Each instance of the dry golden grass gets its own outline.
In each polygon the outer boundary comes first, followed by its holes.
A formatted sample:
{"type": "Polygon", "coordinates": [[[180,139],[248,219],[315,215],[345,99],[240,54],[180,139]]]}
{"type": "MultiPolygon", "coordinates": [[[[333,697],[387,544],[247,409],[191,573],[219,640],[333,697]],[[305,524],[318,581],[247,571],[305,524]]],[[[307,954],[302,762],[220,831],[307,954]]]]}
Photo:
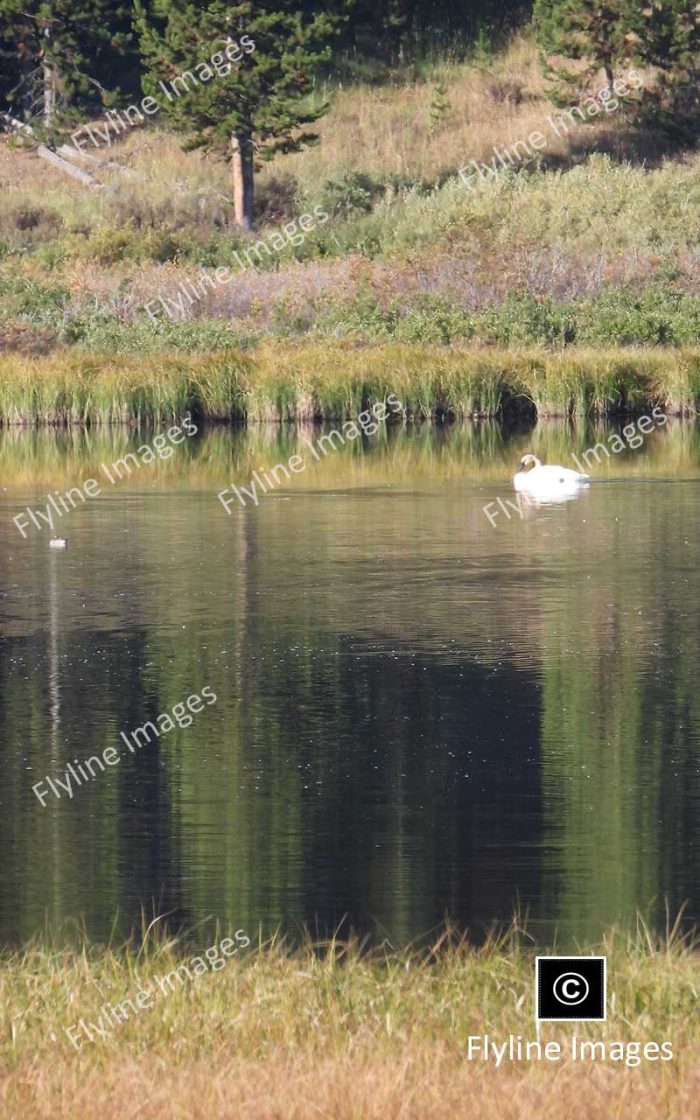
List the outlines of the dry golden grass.
{"type": "Polygon", "coordinates": [[[539,128],[552,107],[548,100],[533,41],[518,35],[488,69],[469,65],[436,66],[434,80],[423,80],[382,87],[359,85],[331,95],[332,110],[317,126],[321,144],[302,153],[281,157],[274,168],[289,171],[303,183],[335,176],[340,172],[361,169],[378,175],[392,174],[433,179],[447,170],[453,170],[472,159],[491,158],[493,145],[507,145],[539,128]],[[431,122],[429,108],[438,80],[444,83],[450,108],[437,126],[431,122]]]}
{"type": "Polygon", "coordinates": [[[692,946],[675,935],[658,941],[642,927],[636,936],[608,935],[600,949],[609,959],[608,1019],[602,1024],[542,1024],[540,1041],[560,1041],[564,1055],[559,1063],[487,1064],[465,1058],[468,1035],[484,1035],[502,1043],[511,1034],[530,1040],[537,1038],[533,1016],[533,954],[516,934],[477,949],[437,943],[432,950],[360,952],[357,943],[332,942],[319,952],[307,947],[290,954],[278,942],[227,963],[223,969],[179,986],[111,1031],[107,1039],[73,1048],[64,1032],[81,1018],[95,1023],[101,1005],[127,999],[192,955],[163,938],[142,950],[29,950],[0,962],[0,1003],[4,1025],[0,1058],[1,1115],[26,1119],[139,1116],[150,1118],[235,1117],[286,1120],[327,1117],[337,1120],[429,1120],[505,1118],[679,1120],[692,1117],[700,1088],[698,1063],[700,960],[692,946]],[[582,1039],[609,1042],[671,1041],[674,1060],[629,1067],[620,1061],[571,1062],[569,1052],[572,1033],[582,1039]]]}
{"type": "Polygon", "coordinates": [[[679,1082],[658,1071],[653,1077],[635,1070],[605,1067],[522,1070],[518,1069],[477,1071],[459,1055],[444,1054],[434,1047],[409,1047],[388,1058],[367,1053],[314,1062],[286,1060],[283,1053],[254,1063],[233,1057],[225,1042],[217,1057],[181,1066],[173,1055],[114,1060],[106,1070],[87,1070],[78,1062],[73,1068],[34,1068],[23,1072],[21,1084],[14,1080],[6,1087],[5,1102],[15,1111],[4,1114],[26,1120],[111,1120],[127,1116],[155,1120],[240,1120],[309,1120],[316,1117],[330,1120],[563,1120],[692,1120],[700,1090],[700,1073],[693,1069],[679,1082]]]}
{"type": "MultiPolygon", "coordinates": [[[[379,177],[396,175],[432,181],[474,159],[490,161],[494,146],[507,147],[542,128],[552,111],[534,42],[528,35],[518,34],[488,66],[444,62],[433,67],[433,73],[416,80],[398,79],[388,85],[353,84],[339,89],[334,85],[318,89],[319,99],[330,101],[330,112],[315,125],[320,142],[295,154],[281,155],[261,169],[260,182],[282,173],[291,173],[303,188],[313,191],[320,182],[360,169],[379,177]],[[430,107],[438,81],[445,86],[449,108],[437,125],[431,120],[430,107]]],[[[129,164],[165,187],[185,179],[192,187],[229,192],[227,165],[203,158],[199,153],[182,154],[178,140],[165,134],[134,131],[113,150],[126,157],[129,164]]],[[[587,141],[592,149],[603,134],[609,140],[616,127],[615,114],[585,129],[587,141]]],[[[547,157],[565,157],[582,137],[574,131],[570,139],[548,136],[547,157]]]]}

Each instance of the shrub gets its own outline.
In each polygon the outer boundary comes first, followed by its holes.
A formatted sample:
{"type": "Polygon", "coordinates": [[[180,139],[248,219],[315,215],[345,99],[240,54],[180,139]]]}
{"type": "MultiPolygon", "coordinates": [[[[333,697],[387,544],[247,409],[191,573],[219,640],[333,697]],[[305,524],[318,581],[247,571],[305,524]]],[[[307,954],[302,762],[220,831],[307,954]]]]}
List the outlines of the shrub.
{"type": "Polygon", "coordinates": [[[234,348],[249,344],[251,337],[245,337],[225,323],[217,320],[186,320],[175,322],[165,319],[155,324],[143,321],[125,322],[100,312],[88,311],[65,319],[58,332],[58,340],[65,344],[78,345],[81,349],[104,353],[121,353],[144,354],[161,352],[166,349],[203,353],[234,348]]]}
{"type": "Polygon", "coordinates": [[[25,206],[21,206],[10,216],[14,218],[15,227],[19,230],[33,230],[43,226],[44,231],[57,231],[63,226],[63,219],[56,211],[48,208],[25,206]]]}
{"type": "Polygon", "coordinates": [[[126,259],[136,260],[143,252],[143,235],[130,227],[116,228],[112,226],[103,225],[96,228],[85,243],[81,255],[94,260],[103,265],[111,265],[126,259]]]}
{"type": "Polygon", "coordinates": [[[420,297],[408,311],[398,317],[395,335],[397,339],[407,342],[416,342],[447,345],[453,342],[466,340],[472,338],[476,329],[474,316],[443,296],[426,295],[420,297]]]}
{"type": "Polygon", "coordinates": [[[4,313],[0,318],[0,352],[13,352],[21,354],[36,355],[48,354],[55,347],[57,339],[57,332],[51,326],[37,327],[26,319],[8,316],[4,313]]]}
{"type": "Polygon", "coordinates": [[[317,318],[313,328],[316,332],[339,337],[354,336],[367,341],[381,341],[395,338],[400,315],[395,307],[382,307],[375,294],[365,287],[360,287],[354,297],[347,301],[339,301],[331,296],[323,295],[317,302],[317,318]]]}
{"type": "Polygon", "coordinates": [[[527,344],[535,342],[546,345],[563,345],[573,342],[576,336],[574,307],[554,304],[549,297],[538,298],[527,292],[508,293],[504,302],[499,306],[488,308],[478,316],[478,332],[486,341],[505,346],[527,344]]]}
{"type": "Polygon", "coordinates": [[[636,294],[627,287],[607,289],[579,309],[577,337],[580,341],[593,344],[678,346],[697,344],[700,340],[700,298],[661,284],[654,284],[636,294]]]}
{"type": "Polygon", "coordinates": [[[628,287],[607,288],[589,300],[556,303],[549,297],[537,297],[526,291],[510,292],[501,303],[494,303],[475,313],[468,312],[452,297],[429,294],[410,297],[401,304],[395,299],[384,306],[370,288],[361,288],[351,300],[340,301],[323,295],[315,304],[316,317],[307,313],[306,322],[311,321],[316,332],[338,336],[351,336],[371,343],[393,339],[442,345],[474,338],[488,344],[509,347],[536,345],[557,349],[578,343],[595,346],[691,346],[700,344],[700,297],[678,291],[665,284],[653,284],[638,294],[628,287]]]}
{"type": "Polygon", "coordinates": [[[265,182],[260,184],[256,189],[254,209],[254,216],[257,223],[267,225],[279,224],[290,221],[295,215],[296,211],[297,183],[291,175],[273,175],[265,182]]]}
{"type": "Polygon", "coordinates": [[[362,171],[356,172],[345,172],[340,179],[326,181],[321,205],[330,213],[345,215],[358,212],[371,212],[376,201],[385,194],[386,189],[385,182],[362,171]]]}
{"type": "Polygon", "coordinates": [[[7,205],[8,199],[4,207],[0,208],[0,233],[6,252],[25,251],[35,245],[50,242],[59,235],[64,226],[63,219],[59,213],[51,208],[25,203],[7,205]]]}
{"type": "Polygon", "coordinates": [[[34,280],[25,277],[0,274],[0,298],[4,312],[9,315],[25,316],[36,324],[53,323],[70,300],[70,291],[62,285],[42,285],[34,280]]]}
{"type": "Polygon", "coordinates": [[[523,88],[523,84],[519,79],[508,77],[494,77],[488,82],[487,91],[490,98],[497,103],[517,106],[522,103],[524,97],[523,88]]]}

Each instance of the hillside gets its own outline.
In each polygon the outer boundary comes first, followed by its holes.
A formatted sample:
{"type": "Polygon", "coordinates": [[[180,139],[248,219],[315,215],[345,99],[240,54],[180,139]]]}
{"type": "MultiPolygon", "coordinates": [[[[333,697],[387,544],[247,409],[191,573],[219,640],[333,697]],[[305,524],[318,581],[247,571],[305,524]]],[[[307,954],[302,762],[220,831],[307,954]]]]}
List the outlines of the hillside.
{"type": "Polygon", "coordinates": [[[354,343],[467,344],[472,347],[693,347],[700,343],[699,263],[698,259],[700,159],[695,152],[665,148],[660,136],[635,131],[623,102],[591,123],[562,123],[549,101],[533,43],[519,34],[500,55],[461,64],[443,63],[380,85],[318,87],[317,97],[331,99],[331,111],[319,123],[320,142],[300,153],[278,157],[259,174],[257,230],[246,236],[232,223],[227,164],[181,149],[176,136],[138,127],[93,152],[84,164],[102,188],[85,188],[6,140],[0,151],[1,347],[8,354],[43,354],[70,346],[100,354],[250,348],[268,336],[293,341],[346,338],[354,343]],[[523,144],[538,131],[547,141],[525,159],[523,144]],[[472,160],[494,171],[475,175],[472,160]]]}

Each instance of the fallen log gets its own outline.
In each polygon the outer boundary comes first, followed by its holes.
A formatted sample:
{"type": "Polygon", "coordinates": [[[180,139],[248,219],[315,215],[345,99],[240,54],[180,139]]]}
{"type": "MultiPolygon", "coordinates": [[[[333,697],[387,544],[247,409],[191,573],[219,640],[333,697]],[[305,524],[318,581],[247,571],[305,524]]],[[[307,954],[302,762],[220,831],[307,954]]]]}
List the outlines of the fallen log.
{"type": "Polygon", "coordinates": [[[18,132],[27,136],[37,145],[35,149],[38,156],[55,166],[61,171],[93,189],[102,189],[103,185],[87,172],[71,163],[57,152],[38,142],[32,127],[4,112],[0,112],[0,120],[3,120],[12,132],[18,132]]]}
{"type": "MultiPolygon", "coordinates": [[[[32,127],[0,111],[0,120],[4,120],[11,130],[25,133],[36,145],[37,154],[58,166],[61,170],[94,189],[103,189],[104,185],[88,173],[70,161],[78,159],[99,166],[102,170],[115,171],[126,176],[145,182],[153,182],[152,178],[131,168],[126,167],[114,161],[107,160],[103,161],[66,143],[54,151],[38,143],[32,127]]],[[[171,185],[178,193],[199,193],[176,181],[171,185]]],[[[211,193],[226,202],[230,202],[229,197],[211,187],[211,193]]]]}

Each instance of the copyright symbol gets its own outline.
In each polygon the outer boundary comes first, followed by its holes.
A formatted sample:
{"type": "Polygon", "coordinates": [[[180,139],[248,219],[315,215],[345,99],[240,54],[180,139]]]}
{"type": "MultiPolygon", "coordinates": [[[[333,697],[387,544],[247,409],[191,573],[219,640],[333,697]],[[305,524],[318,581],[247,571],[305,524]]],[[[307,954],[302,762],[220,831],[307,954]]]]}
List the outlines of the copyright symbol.
{"type": "Polygon", "coordinates": [[[552,993],[559,1003],[569,1007],[575,1006],[584,1001],[590,990],[587,980],[580,974],[573,972],[563,974],[557,978],[552,987],[552,993]]]}

